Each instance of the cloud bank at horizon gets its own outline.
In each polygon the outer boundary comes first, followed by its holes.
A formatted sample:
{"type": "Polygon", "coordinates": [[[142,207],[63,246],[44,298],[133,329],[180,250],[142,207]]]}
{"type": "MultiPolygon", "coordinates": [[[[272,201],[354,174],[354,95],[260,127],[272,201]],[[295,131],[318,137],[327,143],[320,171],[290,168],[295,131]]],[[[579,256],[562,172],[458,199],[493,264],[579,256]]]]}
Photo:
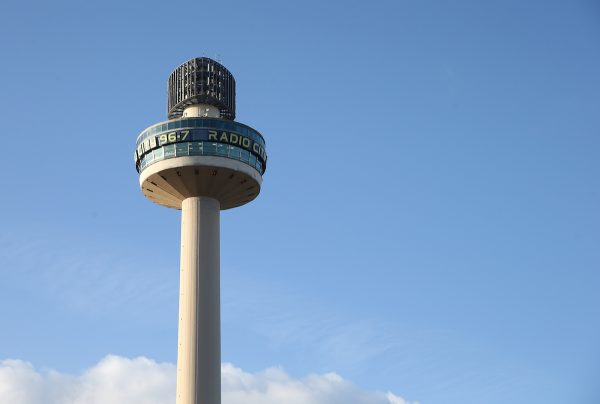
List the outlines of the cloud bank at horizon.
{"type": "MultiPolygon", "coordinates": [[[[69,375],[51,370],[43,371],[38,370],[30,363],[20,360],[0,360],[0,403],[24,404],[174,404],[175,398],[176,366],[168,363],[158,363],[150,359],[142,357],[131,359],[110,354],[91,368],[78,375],[69,375]]],[[[256,373],[249,373],[226,362],[222,367],[222,404],[337,404],[341,403],[358,404],[413,404],[391,393],[371,392],[362,391],[351,383],[335,373],[314,374],[298,379],[292,378],[279,368],[272,368],[256,373]]]]}

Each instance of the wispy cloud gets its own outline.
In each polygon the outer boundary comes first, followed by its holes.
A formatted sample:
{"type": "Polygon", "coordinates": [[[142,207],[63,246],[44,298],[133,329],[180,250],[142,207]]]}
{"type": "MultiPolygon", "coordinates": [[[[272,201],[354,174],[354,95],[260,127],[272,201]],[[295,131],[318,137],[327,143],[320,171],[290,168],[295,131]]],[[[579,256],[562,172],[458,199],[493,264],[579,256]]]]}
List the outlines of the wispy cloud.
{"type": "Polygon", "coordinates": [[[400,319],[385,318],[376,315],[366,316],[346,311],[323,296],[315,297],[308,291],[300,293],[290,285],[279,284],[266,279],[256,280],[244,272],[227,269],[225,273],[223,292],[223,310],[224,324],[235,324],[266,339],[269,347],[287,359],[287,367],[294,363],[294,368],[306,370],[306,364],[322,372],[333,369],[358,380],[367,380],[375,386],[396,385],[412,380],[419,380],[421,389],[425,386],[429,397],[439,397],[442,401],[449,393],[470,388],[470,396],[485,398],[520,383],[515,373],[510,371],[515,369],[498,360],[483,343],[449,329],[438,329],[421,325],[403,323],[400,319]],[[488,373],[481,372],[482,364],[490,360],[498,365],[498,370],[488,373]]]}
{"type": "MultiPolygon", "coordinates": [[[[159,363],[143,357],[132,359],[112,355],[106,357],[93,367],[78,375],[69,375],[50,370],[42,371],[36,369],[32,364],[19,360],[8,360],[0,361],[0,402],[15,404],[174,404],[176,366],[168,363],[159,363]]],[[[370,392],[362,390],[335,373],[319,374],[312,374],[302,378],[293,378],[280,368],[272,368],[256,373],[249,373],[230,364],[222,364],[222,403],[227,404],[243,403],[248,404],[336,404],[341,403],[364,404],[410,404],[402,398],[390,392],[370,392]]]]}
{"type": "Polygon", "coordinates": [[[388,365],[399,366],[404,359],[399,354],[405,347],[422,345],[424,340],[429,340],[439,333],[425,332],[396,321],[392,322],[375,316],[362,318],[354,313],[349,313],[329,301],[296,291],[288,285],[277,284],[267,280],[256,281],[241,272],[225,271],[223,294],[223,311],[224,323],[241,324],[267,339],[270,345],[284,349],[303,350],[316,360],[312,364],[320,363],[324,369],[332,366],[345,372],[352,372],[367,368],[368,363],[379,357],[386,356],[388,365]]]}
{"type": "Polygon", "coordinates": [[[112,251],[103,251],[95,247],[91,240],[54,240],[50,237],[21,237],[13,235],[0,234],[0,274],[5,280],[4,284],[33,291],[41,298],[46,298],[54,305],[61,305],[70,310],[87,313],[100,313],[123,312],[123,310],[136,310],[142,307],[149,308],[164,304],[166,300],[177,295],[177,262],[174,263],[172,274],[157,265],[149,266],[135,262],[136,255],[112,251]]]}

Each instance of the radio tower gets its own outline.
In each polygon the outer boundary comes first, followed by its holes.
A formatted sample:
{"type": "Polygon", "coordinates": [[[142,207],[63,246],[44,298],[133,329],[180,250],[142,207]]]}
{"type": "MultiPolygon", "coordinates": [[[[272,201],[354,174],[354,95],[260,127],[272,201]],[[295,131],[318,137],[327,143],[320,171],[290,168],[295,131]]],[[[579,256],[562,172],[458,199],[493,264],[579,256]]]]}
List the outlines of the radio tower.
{"type": "Polygon", "coordinates": [[[220,359],[220,211],[241,206],[255,199],[259,194],[267,159],[264,140],[261,134],[253,128],[235,121],[235,80],[231,73],[221,64],[209,58],[203,57],[190,60],[175,69],[168,79],[168,120],[148,127],[137,138],[135,160],[141,190],[149,200],[163,206],[181,210],[180,284],[176,404],[221,404],[220,359]]]}

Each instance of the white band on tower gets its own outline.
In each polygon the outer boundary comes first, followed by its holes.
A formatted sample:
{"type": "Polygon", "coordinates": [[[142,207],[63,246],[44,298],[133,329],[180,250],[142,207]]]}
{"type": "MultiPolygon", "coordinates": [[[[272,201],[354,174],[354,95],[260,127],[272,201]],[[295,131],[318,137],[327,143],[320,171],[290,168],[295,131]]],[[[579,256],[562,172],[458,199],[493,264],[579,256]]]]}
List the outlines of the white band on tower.
{"type": "Polygon", "coordinates": [[[219,108],[212,105],[206,104],[195,104],[186,107],[183,111],[183,117],[203,117],[220,118],[221,114],[219,108]]]}

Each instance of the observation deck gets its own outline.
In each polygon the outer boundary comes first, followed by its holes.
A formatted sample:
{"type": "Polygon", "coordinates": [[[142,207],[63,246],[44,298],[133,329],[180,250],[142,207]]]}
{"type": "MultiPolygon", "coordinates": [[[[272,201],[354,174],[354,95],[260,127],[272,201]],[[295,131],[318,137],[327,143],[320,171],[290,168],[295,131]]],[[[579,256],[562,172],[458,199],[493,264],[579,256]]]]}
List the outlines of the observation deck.
{"type": "Polygon", "coordinates": [[[264,138],[258,131],[246,125],[224,119],[223,118],[183,118],[158,123],[147,128],[138,136],[134,156],[136,169],[140,175],[140,185],[145,196],[154,202],[172,208],[181,209],[181,201],[188,197],[201,195],[212,197],[220,201],[221,209],[237,207],[249,202],[258,196],[267,163],[267,157],[264,138]]]}

